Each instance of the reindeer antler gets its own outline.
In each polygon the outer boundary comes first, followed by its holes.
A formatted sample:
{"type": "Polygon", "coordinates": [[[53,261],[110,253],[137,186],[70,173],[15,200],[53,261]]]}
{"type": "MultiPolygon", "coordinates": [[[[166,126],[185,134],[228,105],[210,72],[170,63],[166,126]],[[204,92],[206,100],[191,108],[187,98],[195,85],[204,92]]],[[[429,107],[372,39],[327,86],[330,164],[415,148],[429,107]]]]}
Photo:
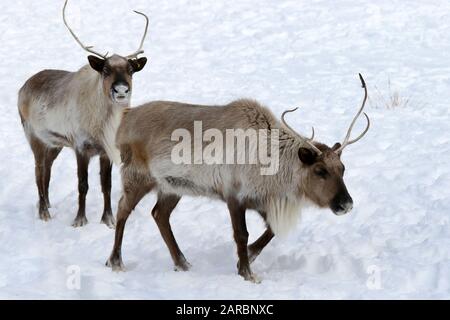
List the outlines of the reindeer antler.
{"type": "Polygon", "coordinates": [[[63,13],[63,20],[65,25],[73,37],[80,46],[86,51],[93,54],[98,56],[102,58],[102,59],[106,59],[108,54],[108,52],[104,55],[93,50],[91,49],[94,47],[90,46],[85,46],[79,39],[73,31],[69,26],[66,20],[65,10],[68,2],[68,0],[66,0],[64,4],[63,10],[62,15],[63,13]]]}
{"type": "Polygon", "coordinates": [[[299,108],[295,108],[293,109],[287,110],[282,113],[281,120],[284,125],[294,134],[297,136],[306,143],[319,155],[323,154],[322,153],[313,143],[313,139],[315,134],[314,129],[314,127],[312,127],[312,134],[311,138],[307,139],[298,134],[295,130],[288,125],[285,120],[285,115],[288,113],[296,111],[299,108]]]}
{"type": "Polygon", "coordinates": [[[363,111],[368,96],[366,83],[365,82],[361,74],[359,74],[359,77],[363,88],[365,92],[364,98],[361,107],[352,121],[342,144],[335,152],[338,153],[342,152],[342,151],[346,146],[354,143],[361,139],[367,132],[369,130],[370,124],[370,120],[366,113],[364,111],[364,116],[366,117],[367,121],[367,126],[363,132],[356,138],[352,140],[350,140],[350,136],[354,125],[359,117],[363,111]]]}
{"type": "Polygon", "coordinates": [[[144,53],[143,46],[147,34],[149,22],[149,18],[144,13],[134,10],[134,12],[138,14],[143,16],[146,20],[145,30],[139,46],[138,50],[132,54],[127,56],[127,58],[137,58],[138,55],[144,53]]]}

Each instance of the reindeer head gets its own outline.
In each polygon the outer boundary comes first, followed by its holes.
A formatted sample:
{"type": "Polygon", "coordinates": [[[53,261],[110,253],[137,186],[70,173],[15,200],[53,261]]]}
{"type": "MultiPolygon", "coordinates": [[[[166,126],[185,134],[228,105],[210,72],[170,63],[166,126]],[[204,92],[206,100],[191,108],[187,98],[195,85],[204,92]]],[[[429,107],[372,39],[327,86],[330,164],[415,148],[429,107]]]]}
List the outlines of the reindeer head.
{"type": "Polygon", "coordinates": [[[134,73],[142,70],[148,60],[144,57],[137,59],[128,59],[124,57],[116,55],[104,59],[91,55],[88,58],[90,66],[95,70],[100,73],[103,83],[103,87],[105,95],[109,95],[110,99],[115,103],[123,105],[128,105],[131,97],[132,85],[132,77],[134,73]]]}
{"type": "Polygon", "coordinates": [[[66,27],[77,42],[83,49],[92,54],[88,56],[88,60],[91,67],[101,75],[103,86],[103,90],[106,96],[110,98],[112,102],[125,106],[128,106],[131,97],[132,87],[132,77],[134,73],[142,70],[147,62],[147,58],[144,57],[138,58],[138,55],[144,53],[143,46],[148,29],[149,20],[147,16],[141,12],[133,11],[146,19],[146,24],[144,33],[140,43],[139,49],[135,52],[125,57],[115,54],[109,57],[108,58],[108,53],[104,54],[99,53],[93,50],[91,46],[84,46],[69,26],[66,20],[65,11],[68,0],[66,0],[63,9],[63,20],[66,27]]]}
{"type": "Polygon", "coordinates": [[[370,127],[370,121],[366,113],[367,127],[357,138],[350,140],[350,135],[356,121],[363,111],[367,97],[367,90],[365,82],[361,75],[359,75],[365,94],[363,102],[361,107],[351,123],[344,140],[342,144],[337,143],[331,148],[321,143],[313,142],[314,134],[314,130],[311,138],[306,139],[297,134],[285,121],[284,117],[286,113],[295,111],[296,109],[285,111],[282,116],[282,121],[284,125],[305,142],[305,147],[300,147],[298,151],[298,156],[302,164],[301,187],[307,197],[314,203],[320,207],[324,208],[328,207],[337,215],[342,215],[348,213],[353,207],[353,201],[346,187],[343,179],[345,167],[341,160],[341,155],[343,150],[346,146],[356,142],[364,136],[370,127]]]}

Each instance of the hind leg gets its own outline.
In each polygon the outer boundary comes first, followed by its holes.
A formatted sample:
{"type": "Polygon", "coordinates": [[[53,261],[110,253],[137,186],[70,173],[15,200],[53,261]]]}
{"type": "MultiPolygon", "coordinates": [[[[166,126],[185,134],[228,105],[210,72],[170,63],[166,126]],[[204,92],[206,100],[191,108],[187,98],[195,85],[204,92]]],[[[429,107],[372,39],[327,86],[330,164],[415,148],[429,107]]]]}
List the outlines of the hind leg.
{"type": "Polygon", "coordinates": [[[76,152],[77,164],[78,183],[79,199],[79,206],[77,215],[72,225],[74,227],[81,227],[87,224],[88,222],[85,211],[86,203],[86,196],[89,188],[88,181],[88,169],[90,158],[89,156],[85,154],[78,151],[74,151],[76,152]]]}
{"type": "Polygon", "coordinates": [[[180,197],[176,195],[172,195],[159,193],[157,202],[155,206],[152,211],[152,215],[166,244],[168,248],[175,266],[176,271],[182,270],[183,271],[187,271],[191,265],[187,262],[176,241],[172,231],[169,219],[171,214],[178,203],[180,199],[180,197]]]}
{"type": "Polygon", "coordinates": [[[135,207],[144,196],[151,191],[154,186],[154,183],[150,177],[141,175],[133,172],[126,172],[126,168],[122,168],[122,172],[123,194],[119,202],[117,215],[117,219],[114,244],[112,252],[106,264],[107,266],[112,268],[115,271],[124,271],[124,266],[122,261],[121,250],[124,230],[127,219],[135,207]]]}
{"type": "Polygon", "coordinates": [[[48,209],[46,198],[44,175],[45,169],[45,158],[47,147],[44,143],[32,134],[29,138],[30,145],[35,159],[35,178],[38,191],[39,201],[39,218],[42,220],[47,221],[51,218],[48,209]]]}
{"type": "Polygon", "coordinates": [[[111,206],[111,180],[112,164],[110,160],[106,154],[100,154],[100,172],[101,184],[104,201],[104,208],[102,217],[100,221],[108,226],[108,227],[113,228],[115,227],[115,220],[112,213],[111,206]]]}

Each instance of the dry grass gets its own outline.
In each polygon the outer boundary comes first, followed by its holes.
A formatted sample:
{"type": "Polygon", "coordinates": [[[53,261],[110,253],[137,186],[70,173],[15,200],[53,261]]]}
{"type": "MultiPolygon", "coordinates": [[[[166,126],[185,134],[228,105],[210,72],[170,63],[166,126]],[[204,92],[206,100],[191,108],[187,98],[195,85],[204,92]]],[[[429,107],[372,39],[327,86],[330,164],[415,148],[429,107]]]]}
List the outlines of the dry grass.
{"type": "Polygon", "coordinates": [[[388,80],[387,93],[383,94],[378,88],[377,86],[374,86],[375,91],[373,92],[375,93],[373,97],[369,97],[369,100],[372,107],[379,108],[393,109],[400,108],[405,108],[409,106],[410,100],[410,96],[405,96],[401,95],[399,91],[395,89],[393,90],[391,86],[391,82],[390,77],[388,80]]]}

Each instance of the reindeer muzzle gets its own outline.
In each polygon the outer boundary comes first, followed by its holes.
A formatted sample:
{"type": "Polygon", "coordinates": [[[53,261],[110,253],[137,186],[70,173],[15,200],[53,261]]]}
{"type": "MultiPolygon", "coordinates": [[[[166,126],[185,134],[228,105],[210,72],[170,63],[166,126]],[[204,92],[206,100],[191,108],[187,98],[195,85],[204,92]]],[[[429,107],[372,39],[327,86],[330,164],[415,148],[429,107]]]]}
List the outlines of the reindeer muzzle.
{"type": "Polygon", "coordinates": [[[339,216],[347,213],[351,211],[353,207],[353,201],[351,197],[346,190],[345,191],[340,193],[332,200],[331,205],[330,207],[334,214],[339,216]]]}
{"type": "Polygon", "coordinates": [[[113,84],[111,91],[113,100],[117,103],[121,103],[120,104],[129,102],[130,96],[130,90],[129,85],[124,82],[118,82],[113,84]]]}

